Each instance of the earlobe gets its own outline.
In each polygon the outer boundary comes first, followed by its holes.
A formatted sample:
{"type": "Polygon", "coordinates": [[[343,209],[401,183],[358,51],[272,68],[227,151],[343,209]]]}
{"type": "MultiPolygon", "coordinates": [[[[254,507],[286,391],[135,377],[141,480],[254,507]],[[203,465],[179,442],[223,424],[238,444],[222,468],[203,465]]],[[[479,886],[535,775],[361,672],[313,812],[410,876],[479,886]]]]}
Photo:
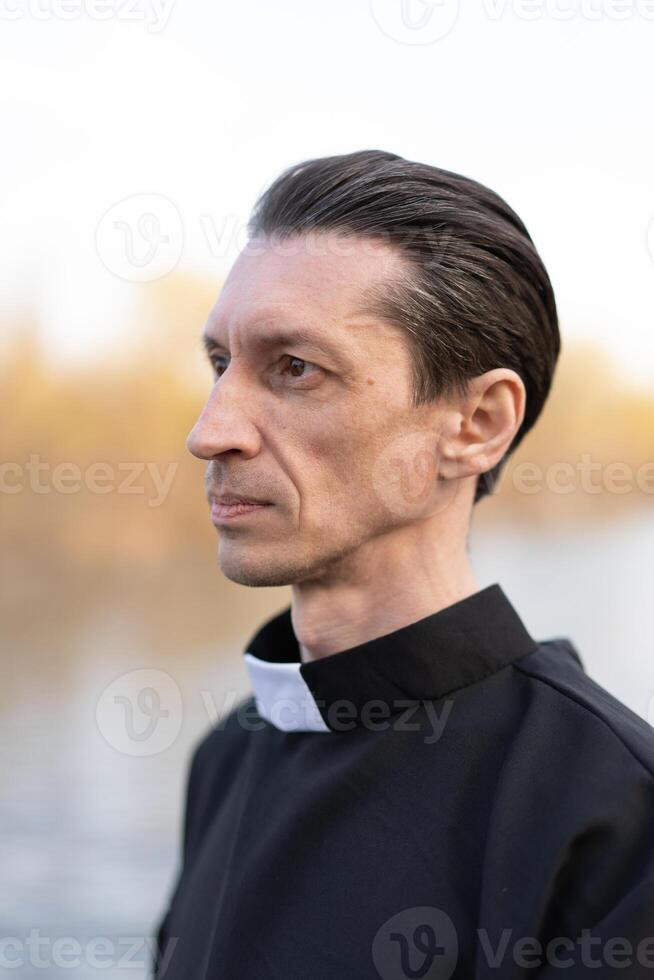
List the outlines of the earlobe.
{"type": "Polygon", "coordinates": [[[442,449],[439,460],[439,475],[442,479],[450,481],[469,475],[469,471],[467,467],[466,453],[457,448],[454,444],[448,443],[442,449]]]}
{"type": "Polygon", "coordinates": [[[458,454],[452,448],[447,455],[442,454],[439,464],[439,475],[446,480],[457,479],[472,476],[480,476],[483,472],[492,468],[492,464],[485,454],[464,449],[458,454]]]}

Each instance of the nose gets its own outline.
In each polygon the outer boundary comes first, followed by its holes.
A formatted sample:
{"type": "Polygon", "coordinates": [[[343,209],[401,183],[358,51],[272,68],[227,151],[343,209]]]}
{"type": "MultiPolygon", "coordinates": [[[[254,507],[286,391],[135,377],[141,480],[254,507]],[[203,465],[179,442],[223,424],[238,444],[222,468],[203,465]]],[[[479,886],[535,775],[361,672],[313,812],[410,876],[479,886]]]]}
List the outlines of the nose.
{"type": "Polygon", "coordinates": [[[256,456],[260,448],[260,436],[256,426],[236,402],[233,392],[229,393],[224,386],[224,378],[213,387],[199,418],[186,439],[186,447],[191,454],[200,459],[209,460],[229,451],[237,451],[248,457],[256,456]]]}

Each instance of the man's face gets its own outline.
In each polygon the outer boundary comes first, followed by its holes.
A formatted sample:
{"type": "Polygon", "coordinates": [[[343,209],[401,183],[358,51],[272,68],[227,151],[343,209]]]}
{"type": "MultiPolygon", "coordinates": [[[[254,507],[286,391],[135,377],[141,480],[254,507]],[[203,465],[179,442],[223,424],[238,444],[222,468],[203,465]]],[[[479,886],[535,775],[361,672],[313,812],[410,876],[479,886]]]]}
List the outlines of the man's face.
{"type": "MultiPolygon", "coordinates": [[[[406,333],[400,328],[360,312],[366,288],[406,272],[405,259],[384,243],[333,234],[315,233],[281,242],[260,239],[239,255],[208,319],[203,337],[216,375],[209,398],[186,443],[193,455],[208,460],[206,487],[210,504],[224,495],[267,501],[268,505],[229,517],[214,506],[212,516],[219,533],[219,564],[226,577],[250,586],[293,584],[337,573],[356,552],[394,534],[401,526],[416,519],[416,508],[389,507],[382,484],[393,465],[393,446],[415,448],[415,432],[425,433],[425,418],[433,429],[433,416],[412,407],[412,357],[406,333]]],[[[435,483],[433,470],[428,474],[422,468],[415,476],[425,509],[430,505],[424,493],[425,479],[435,483]]]]}

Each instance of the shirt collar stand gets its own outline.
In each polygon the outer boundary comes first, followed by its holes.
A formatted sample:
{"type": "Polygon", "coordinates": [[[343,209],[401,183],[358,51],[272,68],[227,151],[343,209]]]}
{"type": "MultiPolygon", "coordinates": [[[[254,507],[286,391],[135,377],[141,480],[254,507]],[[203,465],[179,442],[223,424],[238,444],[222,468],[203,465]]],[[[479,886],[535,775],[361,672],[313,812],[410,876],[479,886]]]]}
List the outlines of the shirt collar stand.
{"type": "Polygon", "coordinates": [[[301,662],[298,642],[293,631],[290,606],[263,624],[247,645],[245,659],[260,716],[283,731],[341,731],[365,724],[365,718],[393,715],[414,701],[436,700],[479,681],[533,651],[537,645],[497,582],[447,607],[396,630],[353,647],[306,663],[301,662]]]}

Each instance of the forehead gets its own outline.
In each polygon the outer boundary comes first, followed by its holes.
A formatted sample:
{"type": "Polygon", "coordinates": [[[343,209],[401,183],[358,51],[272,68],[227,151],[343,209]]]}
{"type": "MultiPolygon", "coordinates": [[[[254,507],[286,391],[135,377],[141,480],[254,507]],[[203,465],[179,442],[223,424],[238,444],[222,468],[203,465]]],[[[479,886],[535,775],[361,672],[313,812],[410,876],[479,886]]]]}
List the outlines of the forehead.
{"type": "Polygon", "coordinates": [[[400,277],[407,269],[406,261],[400,253],[383,241],[340,233],[314,232],[284,240],[265,238],[253,239],[241,253],[232,267],[208,320],[205,334],[248,331],[259,321],[284,320],[291,326],[329,326],[333,333],[347,322],[365,318],[365,297],[369,288],[400,277]]]}

